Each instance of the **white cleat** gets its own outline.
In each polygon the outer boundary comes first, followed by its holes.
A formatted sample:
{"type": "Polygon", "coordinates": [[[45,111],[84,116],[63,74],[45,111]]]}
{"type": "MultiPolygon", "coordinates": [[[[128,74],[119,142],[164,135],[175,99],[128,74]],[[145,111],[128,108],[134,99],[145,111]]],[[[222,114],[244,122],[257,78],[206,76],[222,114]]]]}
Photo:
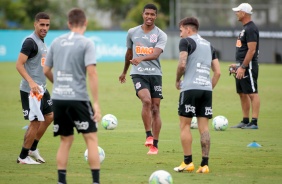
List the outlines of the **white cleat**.
{"type": "Polygon", "coordinates": [[[39,151],[38,149],[37,149],[33,151],[29,150],[29,156],[33,158],[38,162],[41,163],[45,163],[45,160],[40,156],[39,151]]]}
{"type": "Polygon", "coordinates": [[[24,159],[22,159],[19,157],[18,156],[17,163],[22,164],[42,164],[38,162],[37,162],[34,160],[29,156],[28,156],[24,159]]]}

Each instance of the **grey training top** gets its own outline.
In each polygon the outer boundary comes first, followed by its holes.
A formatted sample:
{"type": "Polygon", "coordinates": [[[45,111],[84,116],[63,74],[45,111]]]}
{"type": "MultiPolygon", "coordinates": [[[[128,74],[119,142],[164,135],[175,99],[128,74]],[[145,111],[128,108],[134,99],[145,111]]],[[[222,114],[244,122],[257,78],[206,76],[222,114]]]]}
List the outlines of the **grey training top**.
{"type": "Polygon", "coordinates": [[[96,64],[95,49],[94,44],[91,40],[80,34],[72,32],[70,32],[55,39],[52,43],[48,52],[47,59],[45,65],[53,68],[53,79],[54,81],[52,95],[52,99],[61,100],[69,100],[88,101],[90,100],[88,95],[86,81],[86,66],[96,64]]]}
{"type": "MultiPolygon", "coordinates": [[[[34,57],[30,58],[29,57],[24,65],[25,69],[29,75],[38,85],[42,85],[44,88],[46,85],[46,78],[43,72],[43,68],[46,57],[47,52],[47,48],[44,42],[37,36],[35,32],[32,33],[32,34],[27,37],[27,39],[29,38],[33,39],[36,44],[38,48],[38,52],[37,53],[34,57]]],[[[28,93],[30,92],[30,88],[28,83],[23,77],[20,84],[20,90],[28,93]]]]}
{"type": "Polygon", "coordinates": [[[181,88],[181,92],[183,91],[195,89],[198,90],[203,90],[212,91],[212,85],[210,76],[211,64],[213,59],[217,59],[217,57],[214,49],[208,41],[204,39],[198,34],[194,34],[194,35],[184,38],[180,40],[179,47],[180,51],[187,51],[188,53],[188,57],[185,71],[181,88]]]}
{"type": "MultiPolygon", "coordinates": [[[[141,25],[135,27],[128,30],[127,38],[126,45],[127,43],[127,48],[129,48],[133,50],[133,58],[146,55],[153,53],[153,49],[156,47],[161,49],[164,50],[167,40],[167,35],[160,29],[156,26],[149,32],[148,33],[144,33],[143,28],[142,30],[141,25]]],[[[137,66],[133,65],[132,65],[130,73],[130,75],[134,74],[143,75],[162,75],[161,67],[160,63],[159,58],[158,59],[149,61],[144,61],[140,62],[137,66]]]]}

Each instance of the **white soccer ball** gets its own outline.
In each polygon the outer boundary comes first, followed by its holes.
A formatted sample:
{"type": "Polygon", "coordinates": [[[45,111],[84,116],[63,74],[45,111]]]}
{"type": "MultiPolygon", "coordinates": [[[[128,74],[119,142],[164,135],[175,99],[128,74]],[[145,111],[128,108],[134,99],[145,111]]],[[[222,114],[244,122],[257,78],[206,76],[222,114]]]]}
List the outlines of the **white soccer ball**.
{"type": "Polygon", "coordinates": [[[173,184],[173,180],[172,177],[169,172],[168,172],[164,170],[158,170],[154,172],[153,172],[150,177],[149,180],[149,184],[173,184]]]}
{"type": "Polygon", "coordinates": [[[117,119],[114,115],[110,114],[105,114],[107,115],[103,116],[101,123],[103,127],[107,130],[112,130],[116,128],[118,124],[118,120],[117,119]]]}
{"type": "Polygon", "coordinates": [[[190,128],[193,129],[197,129],[198,128],[197,117],[193,117],[192,119],[190,128]]]}
{"type": "Polygon", "coordinates": [[[227,129],[228,125],[228,119],[226,117],[219,115],[221,116],[215,116],[217,117],[213,118],[212,124],[213,128],[217,131],[223,131],[227,129]]]}
{"type": "MultiPolygon", "coordinates": [[[[98,149],[100,162],[101,164],[103,162],[105,158],[105,154],[104,150],[100,147],[98,145],[98,149]]],[[[88,160],[88,149],[86,149],[84,153],[84,157],[87,162],[88,160]]]]}

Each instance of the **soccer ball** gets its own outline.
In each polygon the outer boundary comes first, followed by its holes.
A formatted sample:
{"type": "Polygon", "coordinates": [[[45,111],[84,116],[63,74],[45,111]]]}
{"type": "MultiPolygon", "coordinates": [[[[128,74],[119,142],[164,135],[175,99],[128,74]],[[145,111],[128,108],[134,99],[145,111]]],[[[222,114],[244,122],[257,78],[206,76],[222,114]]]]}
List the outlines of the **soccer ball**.
{"type": "Polygon", "coordinates": [[[193,129],[197,129],[198,128],[197,119],[198,118],[194,117],[192,119],[190,128],[193,129]]]}
{"type": "Polygon", "coordinates": [[[173,184],[173,180],[171,174],[164,170],[158,170],[154,172],[153,172],[150,177],[149,180],[149,184],[173,184]]]}
{"type": "MultiPolygon", "coordinates": [[[[104,150],[100,147],[98,145],[98,149],[100,162],[101,164],[103,162],[105,158],[105,154],[104,150]]],[[[88,160],[88,149],[86,149],[84,153],[84,157],[87,162],[88,160]]]]}
{"type": "Polygon", "coordinates": [[[101,123],[103,127],[107,130],[112,130],[116,128],[118,124],[118,120],[117,119],[114,115],[110,114],[105,114],[107,115],[103,116],[101,123]]]}
{"type": "Polygon", "coordinates": [[[223,131],[227,129],[228,125],[228,121],[226,117],[219,115],[221,116],[215,116],[217,117],[213,118],[212,124],[213,128],[217,131],[223,131]]]}

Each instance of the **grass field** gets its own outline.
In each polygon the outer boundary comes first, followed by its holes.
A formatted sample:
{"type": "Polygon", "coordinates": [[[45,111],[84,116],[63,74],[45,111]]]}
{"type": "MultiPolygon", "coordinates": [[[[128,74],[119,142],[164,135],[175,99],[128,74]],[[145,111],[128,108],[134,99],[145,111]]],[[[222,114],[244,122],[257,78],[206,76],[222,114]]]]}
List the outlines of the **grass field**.
{"type": "MultiPolygon", "coordinates": [[[[260,64],[259,89],[261,100],[261,111],[259,119],[259,130],[245,130],[228,128],[225,132],[211,130],[211,148],[209,165],[211,170],[210,174],[182,173],[174,173],[173,168],[179,165],[183,158],[182,148],[180,143],[177,111],[178,97],[179,92],[174,87],[176,61],[164,61],[162,65],[163,69],[163,92],[164,98],[161,104],[162,130],[160,135],[159,154],[148,156],[146,147],[144,147],[145,135],[141,118],[141,104],[136,97],[130,77],[127,77],[127,83],[122,85],[117,81],[123,67],[123,63],[102,63],[98,64],[101,110],[104,115],[108,113],[115,114],[119,121],[117,129],[112,131],[99,128],[99,144],[105,151],[106,157],[101,166],[101,184],[146,184],[151,173],[156,170],[162,169],[171,173],[175,184],[211,183],[222,184],[231,183],[249,184],[282,183],[282,161],[281,120],[279,116],[282,112],[282,83],[280,79],[282,69],[282,65],[260,64]],[[263,146],[260,148],[250,148],[246,146],[254,140],[263,146]]],[[[20,151],[25,131],[21,128],[29,123],[23,120],[19,92],[20,77],[15,68],[15,63],[0,63],[0,80],[1,90],[0,101],[1,105],[0,116],[0,146],[1,150],[0,159],[0,184],[48,184],[57,182],[57,175],[55,158],[60,138],[54,138],[52,134],[52,127],[50,126],[39,145],[40,152],[47,162],[40,165],[17,165],[16,160],[20,151]]],[[[225,115],[229,121],[229,126],[237,124],[242,118],[239,98],[235,91],[234,78],[228,75],[227,62],[221,62],[222,76],[214,92],[213,109],[214,115],[225,115]]],[[[83,154],[86,148],[81,135],[76,135],[74,144],[71,151],[67,177],[68,184],[82,184],[91,183],[91,177],[88,165],[84,159],[83,154]]],[[[201,163],[201,153],[199,141],[199,134],[197,130],[192,130],[193,136],[193,160],[196,167],[201,163]]],[[[48,89],[53,87],[49,84],[48,89]]]]}

